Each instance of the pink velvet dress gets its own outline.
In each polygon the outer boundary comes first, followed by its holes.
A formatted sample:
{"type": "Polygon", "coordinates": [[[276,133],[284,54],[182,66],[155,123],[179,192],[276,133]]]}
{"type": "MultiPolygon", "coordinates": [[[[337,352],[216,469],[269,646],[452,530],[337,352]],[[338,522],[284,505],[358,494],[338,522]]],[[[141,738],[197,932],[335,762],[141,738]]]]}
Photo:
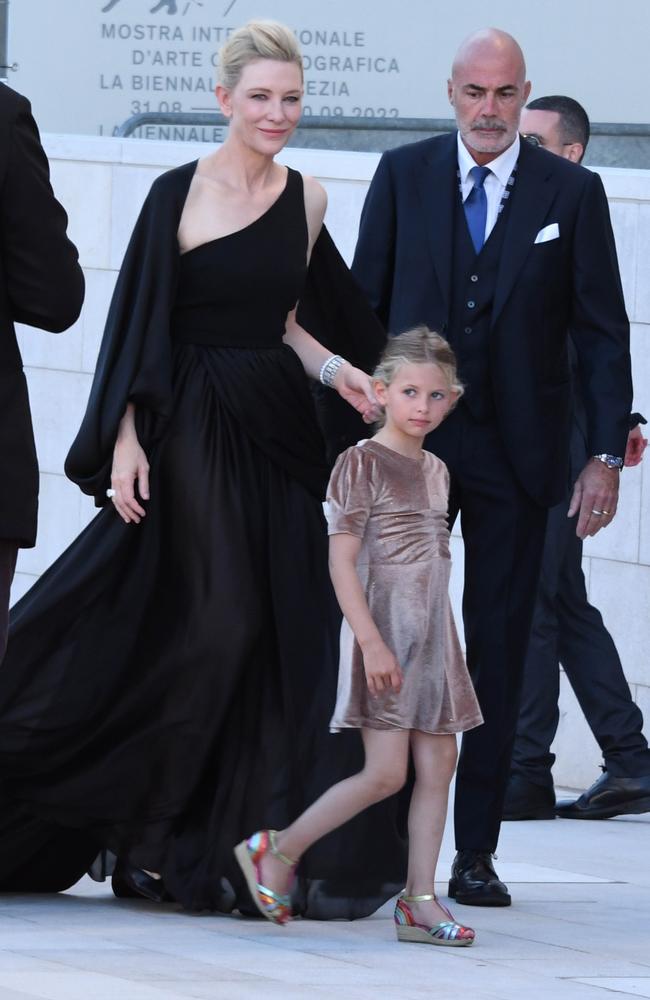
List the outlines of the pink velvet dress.
{"type": "Polygon", "coordinates": [[[357,567],[371,613],[385,642],[398,659],[405,678],[400,692],[388,691],[374,697],[368,692],[361,651],[346,620],[342,623],[337,701],[330,727],[332,733],[346,728],[415,729],[434,734],[458,733],[478,726],[483,720],[458,640],[448,594],[450,562],[447,510],[449,479],[445,463],[427,451],[420,460],[406,457],[374,440],[362,441],[339,456],[330,479],[325,507],[329,534],[346,533],[363,539],[357,567]]]}

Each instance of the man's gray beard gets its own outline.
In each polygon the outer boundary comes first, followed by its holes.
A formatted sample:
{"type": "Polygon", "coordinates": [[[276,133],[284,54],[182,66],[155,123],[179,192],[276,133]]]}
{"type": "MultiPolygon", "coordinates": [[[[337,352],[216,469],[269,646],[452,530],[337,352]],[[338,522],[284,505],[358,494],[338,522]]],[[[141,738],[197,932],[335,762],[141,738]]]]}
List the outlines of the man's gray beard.
{"type": "Polygon", "coordinates": [[[469,148],[481,153],[493,153],[498,156],[507,149],[514,141],[516,134],[516,130],[512,132],[501,130],[494,130],[495,142],[500,138],[500,142],[496,145],[492,142],[481,138],[470,127],[465,132],[461,131],[461,136],[469,148]]]}

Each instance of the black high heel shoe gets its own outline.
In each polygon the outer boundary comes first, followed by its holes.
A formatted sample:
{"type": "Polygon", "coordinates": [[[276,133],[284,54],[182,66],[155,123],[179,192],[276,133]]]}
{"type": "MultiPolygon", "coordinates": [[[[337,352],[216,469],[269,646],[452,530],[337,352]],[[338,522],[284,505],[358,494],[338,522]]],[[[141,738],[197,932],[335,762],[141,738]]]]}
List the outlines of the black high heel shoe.
{"type": "Polygon", "coordinates": [[[111,884],[114,895],[119,898],[142,898],[158,903],[170,901],[171,897],[167,892],[162,879],[156,879],[143,870],[135,867],[126,862],[118,861],[111,877],[111,884]]]}

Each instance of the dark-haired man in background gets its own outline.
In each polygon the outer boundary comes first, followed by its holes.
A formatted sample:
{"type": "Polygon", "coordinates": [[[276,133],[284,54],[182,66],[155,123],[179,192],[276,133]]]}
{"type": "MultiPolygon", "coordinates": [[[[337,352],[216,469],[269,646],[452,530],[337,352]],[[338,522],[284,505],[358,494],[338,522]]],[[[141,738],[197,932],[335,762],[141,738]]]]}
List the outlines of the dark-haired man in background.
{"type": "Polygon", "coordinates": [[[582,163],[590,135],[590,121],[584,108],[575,99],[562,95],[555,95],[536,99],[528,103],[522,112],[520,126],[523,136],[531,144],[545,149],[575,163],[582,163]]]}
{"type": "MultiPolygon", "coordinates": [[[[582,542],[575,532],[574,519],[567,519],[569,489],[565,500],[549,512],[540,582],[524,674],[521,707],[503,816],[506,820],[554,818],[555,813],[566,818],[601,819],[620,814],[650,812],[650,751],[642,732],[643,716],[632,699],[618,653],[597,609],[588,602],[582,566],[582,542]],[[606,762],[602,776],[575,801],[560,802],[556,808],[551,769],[555,759],[550,749],[558,726],[559,668],[560,661],[606,762]]],[[[581,163],[590,137],[590,121],[583,107],[571,97],[556,95],[532,100],[522,112],[521,131],[529,142],[576,163],[581,163]]],[[[570,487],[588,458],[586,417],[580,386],[580,370],[573,356],[574,408],[570,455],[570,487]]],[[[645,419],[632,413],[624,465],[637,465],[641,460],[646,443],[639,426],[645,419]]]]}

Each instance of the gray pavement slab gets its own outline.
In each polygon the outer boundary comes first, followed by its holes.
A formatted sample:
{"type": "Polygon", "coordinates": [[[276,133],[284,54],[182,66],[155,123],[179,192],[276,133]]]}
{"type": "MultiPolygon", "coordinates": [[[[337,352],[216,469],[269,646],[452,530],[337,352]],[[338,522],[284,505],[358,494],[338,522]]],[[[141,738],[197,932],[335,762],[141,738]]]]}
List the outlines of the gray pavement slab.
{"type": "MultiPolygon", "coordinates": [[[[475,927],[478,941],[468,950],[400,944],[394,938],[391,903],[367,920],[352,922],[295,921],[286,928],[239,917],[188,915],[174,906],[113,899],[108,883],[99,885],[86,878],[68,892],[53,896],[0,895],[0,1000],[270,1000],[372,1000],[380,994],[388,1000],[452,1000],[466,996],[476,1000],[603,1000],[606,994],[650,998],[650,815],[594,822],[562,821],[504,823],[496,868],[513,893],[513,907],[498,909],[452,906],[458,919],[475,927]]],[[[454,852],[448,823],[439,875],[445,878],[454,852]]],[[[441,880],[437,890],[443,896],[447,885],[441,880]]]]}

